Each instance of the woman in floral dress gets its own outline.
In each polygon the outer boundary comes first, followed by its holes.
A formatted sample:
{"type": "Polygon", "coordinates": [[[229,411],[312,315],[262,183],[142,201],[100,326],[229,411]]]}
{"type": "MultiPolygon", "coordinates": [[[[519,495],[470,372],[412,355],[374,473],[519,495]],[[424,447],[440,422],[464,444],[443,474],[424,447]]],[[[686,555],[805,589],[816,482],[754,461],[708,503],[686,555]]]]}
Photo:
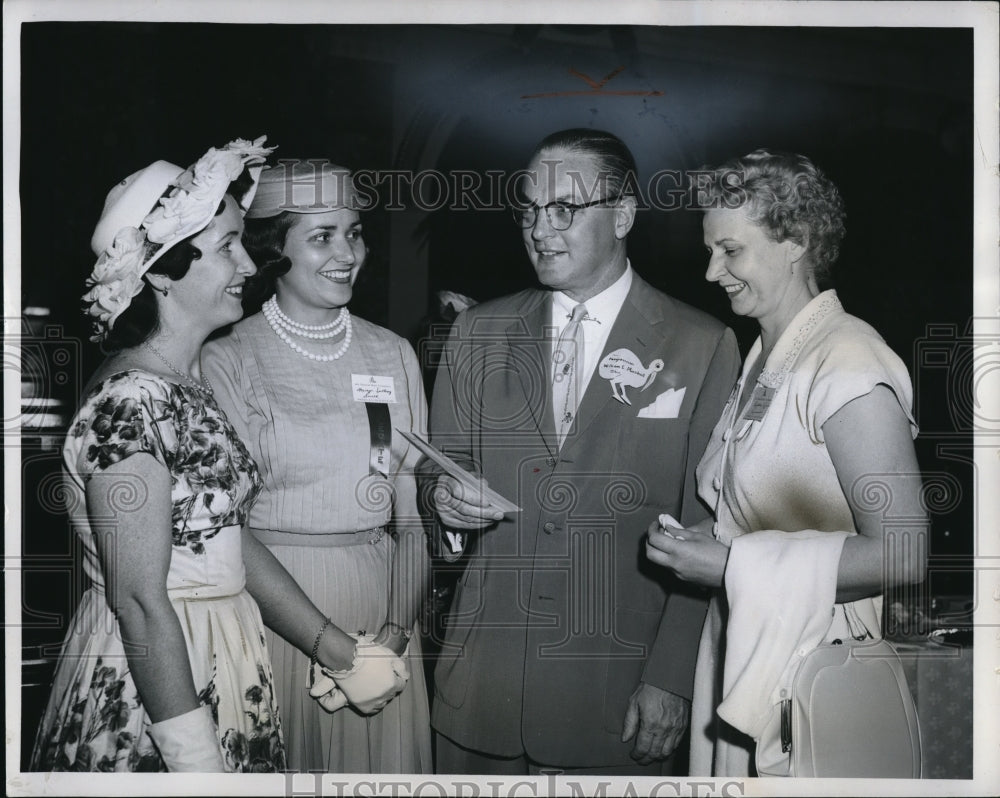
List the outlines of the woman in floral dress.
{"type": "Polygon", "coordinates": [[[240,243],[246,202],[250,201],[267,148],[241,139],[209,152],[187,171],[161,160],[125,179],[110,192],[91,244],[99,257],[84,299],[95,326],[94,338],[113,352],[90,381],[63,450],[72,525],[85,544],[85,571],[92,582],[71,622],[32,757],[32,770],[259,772],[284,770],[286,761],[263,620],[310,657],[320,677],[314,695],[324,702],[351,702],[362,711],[377,711],[405,685],[405,665],[383,647],[361,644],[326,620],[263,546],[242,531],[249,507],[262,486],[257,468],[214,399],[212,387],[199,373],[199,348],[211,331],[240,318],[242,284],[256,269],[240,243]]]}

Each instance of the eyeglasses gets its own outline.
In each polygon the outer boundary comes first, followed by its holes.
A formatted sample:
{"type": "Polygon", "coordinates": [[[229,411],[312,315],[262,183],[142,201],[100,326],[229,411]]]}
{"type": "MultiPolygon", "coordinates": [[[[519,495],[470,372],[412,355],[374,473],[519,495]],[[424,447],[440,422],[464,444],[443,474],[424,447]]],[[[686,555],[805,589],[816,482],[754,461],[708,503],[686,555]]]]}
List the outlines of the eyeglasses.
{"type": "Polygon", "coordinates": [[[545,210],[548,223],[555,231],[563,231],[570,227],[574,219],[574,215],[577,211],[594,206],[614,202],[621,198],[617,195],[579,204],[575,204],[559,201],[552,202],[542,206],[532,203],[530,205],[511,208],[515,223],[520,227],[526,229],[534,226],[540,209],[545,210]]]}

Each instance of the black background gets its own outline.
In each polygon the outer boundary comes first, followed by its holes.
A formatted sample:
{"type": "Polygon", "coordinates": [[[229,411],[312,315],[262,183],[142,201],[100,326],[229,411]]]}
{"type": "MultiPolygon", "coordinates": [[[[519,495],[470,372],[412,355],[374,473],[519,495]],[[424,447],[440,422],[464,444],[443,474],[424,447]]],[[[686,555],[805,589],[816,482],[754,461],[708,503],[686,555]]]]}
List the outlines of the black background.
{"type": "MultiPolygon", "coordinates": [[[[623,138],[636,155],[641,177],[663,169],[689,170],[763,147],[806,153],[835,181],[846,200],[848,234],[834,278],[845,309],[873,324],[908,366],[915,382],[915,408],[922,431],[917,448],[924,474],[952,487],[933,507],[931,595],[962,600],[972,592],[967,558],[974,549],[971,388],[972,253],[973,53],[971,29],[929,29],[597,26],[267,25],[160,23],[24,23],[21,42],[21,176],[22,305],[47,307],[66,340],[79,340],[79,375],[90,374],[102,356],[88,336],[78,299],[95,260],[88,243],[108,188],[157,158],[188,166],[210,146],[266,133],[281,157],[327,157],[353,169],[513,170],[523,167],[536,141],[551,131],[579,125],[607,129],[623,138]],[[598,80],[621,67],[602,94],[566,95],[589,88],[571,69],[598,80]]],[[[420,351],[421,321],[434,312],[434,292],[446,288],[482,300],[519,289],[535,280],[518,235],[506,212],[442,209],[428,214],[371,210],[364,222],[371,255],[351,310],[410,338],[420,351]]],[[[706,261],[697,211],[642,211],[628,242],[632,264],[650,283],[731,323],[745,352],[757,333],[754,322],[733,318],[721,290],[703,280],[706,261]]],[[[64,527],[42,509],[23,529],[25,552],[60,554],[70,547],[64,527]]],[[[72,378],[50,390],[72,404],[83,382],[72,378]]],[[[25,513],[39,480],[24,467],[25,513]]],[[[62,631],[48,626],[39,636],[57,642],[62,631]]]]}
{"type": "MultiPolygon", "coordinates": [[[[518,170],[542,135],[567,126],[594,126],[619,134],[634,150],[642,179],[661,169],[689,170],[764,146],[806,153],[829,174],[846,198],[848,235],[834,277],[845,308],[873,324],[908,366],[915,381],[923,468],[954,470],[968,487],[971,466],[937,458],[938,439],[971,441],[963,343],[972,314],[972,29],[922,29],[599,26],[238,25],[234,24],[26,23],[22,29],[22,303],[48,307],[70,337],[87,338],[78,300],[94,260],[88,242],[108,189],[122,177],[160,157],[187,166],[210,146],[266,133],[282,158],[326,156],[353,169],[518,170]],[[525,95],[588,89],[572,69],[596,80],[621,67],[604,89],[648,94],[530,97],[525,95]],[[952,350],[928,366],[926,348],[952,350]]],[[[437,289],[455,290],[480,300],[520,289],[535,279],[517,233],[506,212],[445,209],[415,217],[376,209],[365,216],[365,237],[372,252],[351,309],[416,341],[437,289]]],[[[744,352],[757,334],[754,322],[733,317],[720,290],[702,279],[706,263],[697,211],[642,211],[628,242],[632,263],[647,281],[733,324],[744,352]]],[[[937,544],[967,551],[971,541],[971,496],[965,495],[962,514],[937,544]]],[[[94,369],[101,353],[84,341],[82,375],[94,369]]]]}

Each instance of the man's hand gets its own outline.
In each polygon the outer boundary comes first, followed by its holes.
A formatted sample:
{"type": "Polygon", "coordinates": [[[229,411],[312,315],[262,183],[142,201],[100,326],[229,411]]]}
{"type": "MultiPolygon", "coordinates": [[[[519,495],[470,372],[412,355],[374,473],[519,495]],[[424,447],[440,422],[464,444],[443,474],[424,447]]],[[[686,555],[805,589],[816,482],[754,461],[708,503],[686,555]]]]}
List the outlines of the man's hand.
{"type": "Polygon", "coordinates": [[[690,722],[690,702],[679,696],[641,681],[630,698],[623,729],[622,742],[627,742],[635,736],[635,743],[630,755],[639,764],[646,765],[666,758],[675,750],[690,722]]]}
{"type": "MultiPolygon", "coordinates": [[[[445,527],[453,529],[478,529],[503,519],[503,512],[489,503],[483,496],[482,492],[466,487],[452,476],[442,475],[438,479],[433,494],[434,508],[445,527]]],[[[486,486],[486,481],[480,477],[482,485],[486,486]]]]}

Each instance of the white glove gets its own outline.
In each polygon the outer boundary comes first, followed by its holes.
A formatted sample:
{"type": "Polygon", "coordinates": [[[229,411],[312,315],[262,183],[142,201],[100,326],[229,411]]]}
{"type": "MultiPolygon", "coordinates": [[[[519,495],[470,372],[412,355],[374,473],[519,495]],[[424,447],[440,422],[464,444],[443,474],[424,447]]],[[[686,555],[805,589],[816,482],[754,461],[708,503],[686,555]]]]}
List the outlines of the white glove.
{"type": "Polygon", "coordinates": [[[157,747],[169,771],[174,772],[226,772],[215,724],[208,706],[202,706],[185,713],[148,726],[149,735],[157,747]]]}
{"type": "MultiPolygon", "coordinates": [[[[324,673],[332,679],[351,705],[363,714],[374,714],[379,711],[396,695],[403,690],[409,678],[409,672],[406,663],[388,648],[374,643],[374,635],[359,636],[353,664],[350,670],[332,671],[324,669],[324,673]]],[[[336,696],[331,701],[337,701],[336,696]]]]}
{"type": "Polygon", "coordinates": [[[337,686],[334,680],[317,661],[312,667],[310,682],[309,693],[320,705],[323,709],[329,713],[335,712],[348,704],[347,698],[337,686]]]}

